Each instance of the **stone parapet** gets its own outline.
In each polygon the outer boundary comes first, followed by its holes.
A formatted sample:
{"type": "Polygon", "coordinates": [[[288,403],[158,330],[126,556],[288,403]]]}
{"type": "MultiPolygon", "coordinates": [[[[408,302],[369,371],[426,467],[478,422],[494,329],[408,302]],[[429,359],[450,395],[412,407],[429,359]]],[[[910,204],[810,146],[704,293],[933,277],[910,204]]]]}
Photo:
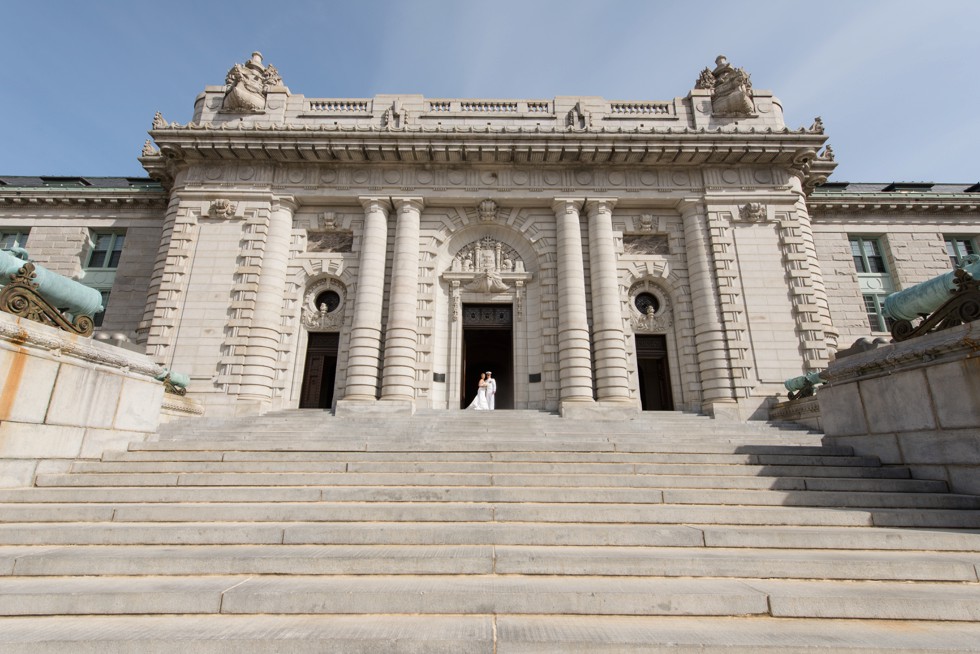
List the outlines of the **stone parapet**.
{"type": "Polygon", "coordinates": [[[955,492],[980,493],[980,323],[974,322],[847,357],[834,362],[821,375],[828,383],[817,392],[823,429],[830,444],[852,445],[857,453],[879,456],[883,463],[909,466],[917,478],[944,479],[955,492]]]}

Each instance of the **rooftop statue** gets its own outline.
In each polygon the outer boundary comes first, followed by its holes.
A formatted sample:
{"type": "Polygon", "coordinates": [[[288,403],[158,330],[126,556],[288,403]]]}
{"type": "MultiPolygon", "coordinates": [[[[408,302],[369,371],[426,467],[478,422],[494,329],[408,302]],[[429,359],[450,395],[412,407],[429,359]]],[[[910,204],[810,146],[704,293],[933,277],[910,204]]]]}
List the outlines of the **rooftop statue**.
{"type": "Polygon", "coordinates": [[[263,65],[261,53],[253,52],[250,60],[243,64],[236,64],[227,72],[226,83],[229,87],[222,106],[224,111],[248,113],[262,111],[266,108],[266,97],[269,91],[274,88],[283,88],[282,81],[276,68],[271,64],[267,66],[263,65]]]}
{"type": "Polygon", "coordinates": [[[754,114],[754,107],[751,91],[752,87],[750,76],[743,68],[733,68],[723,54],[716,58],[716,66],[713,71],[706,68],[702,71],[694,88],[710,90],[712,94],[712,114],[723,116],[750,116],[754,114]]]}

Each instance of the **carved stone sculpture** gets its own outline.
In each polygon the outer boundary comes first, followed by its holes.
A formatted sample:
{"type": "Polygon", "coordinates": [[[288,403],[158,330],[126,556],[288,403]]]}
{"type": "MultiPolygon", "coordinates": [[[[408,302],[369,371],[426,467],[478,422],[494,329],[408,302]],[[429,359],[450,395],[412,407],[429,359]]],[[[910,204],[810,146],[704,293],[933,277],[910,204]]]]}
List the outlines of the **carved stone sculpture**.
{"type": "Polygon", "coordinates": [[[144,157],[148,156],[152,156],[157,155],[159,151],[154,147],[151,140],[147,139],[144,144],[141,153],[144,157]]]}
{"type": "Polygon", "coordinates": [[[255,112],[264,110],[266,106],[266,97],[270,89],[282,86],[282,79],[273,65],[263,66],[261,53],[253,52],[250,60],[244,64],[235,64],[229,71],[226,77],[226,84],[228,88],[222,106],[223,110],[229,112],[255,112]]]}
{"type": "Polygon", "coordinates": [[[583,108],[580,102],[577,102],[573,108],[566,114],[566,126],[571,129],[576,130],[585,130],[591,127],[592,123],[591,113],[586,109],[583,108]]]}
{"type": "Polygon", "coordinates": [[[716,68],[712,71],[706,68],[702,71],[696,84],[696,88],[711,90],[712,94],[712,114],[722,116],[749,116],[753,114],[754,110],[751,93],[751,81],[750,76],[744,69],[732,67],[725,56],[721,55],[716,58],[716,68]]]}
{"type": "Polygon", "coordinates": [[[496,240],[488,235],[461,248],[453,259],[450,270],[443,273],[442,278],[449,283],[457,298],[460,290],[478,293],[491,293],[514,292],[519,296],[525,283],[531,279],[532,275],[526,272],[524,261],[514,249],[496,240]]]}

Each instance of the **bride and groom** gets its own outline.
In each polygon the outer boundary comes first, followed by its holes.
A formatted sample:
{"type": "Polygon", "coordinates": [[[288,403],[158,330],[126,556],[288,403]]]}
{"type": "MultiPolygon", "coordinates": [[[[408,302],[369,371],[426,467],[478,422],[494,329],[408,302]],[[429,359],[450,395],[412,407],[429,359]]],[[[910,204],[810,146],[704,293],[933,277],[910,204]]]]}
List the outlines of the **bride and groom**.
{"type": "Polygon", "coordinates": [[[494,410],[495,396],[497,387],[496,380],[492,378],[492,372],[488,371],[485,373],[481,373],[478,385],[478,389],[476,397],[473,401],[467,408],[469,410],[494,410]]]}

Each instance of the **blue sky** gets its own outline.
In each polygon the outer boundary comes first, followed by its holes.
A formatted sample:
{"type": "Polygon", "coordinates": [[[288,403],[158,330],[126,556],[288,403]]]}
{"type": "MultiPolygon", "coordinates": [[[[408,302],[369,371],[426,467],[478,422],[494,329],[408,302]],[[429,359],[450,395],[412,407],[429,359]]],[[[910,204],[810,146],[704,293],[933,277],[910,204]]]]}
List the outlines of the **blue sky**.
{"type": "Polygon", "coordinates": [[[834,180],[874,182],[907,181],[978,182],[980,174],[975,152],[980,144],[980,2],[969,0],[730,1],[666,2],[631,0],[510,0],[326,1],[234,2],[1,0],[4,29],[0,52],[7,71],[0,99],[0,175],[144,175],[137,159],[155,110],[171,121],[188,122],[196,95],[207,85],[222,84],[227,70],[256,50],[277,67],[290,91],[312,97],[370,97],[377,93],[419,93],[431,97],[546,98],[558,95],[593,95],[615,100],[665,100],[688,93],[701,70],[721,54],[751,73],[754,87],[774,90],[791,126],[809,126],[816,115],[822,116],[839,164],[834,180]]]}

